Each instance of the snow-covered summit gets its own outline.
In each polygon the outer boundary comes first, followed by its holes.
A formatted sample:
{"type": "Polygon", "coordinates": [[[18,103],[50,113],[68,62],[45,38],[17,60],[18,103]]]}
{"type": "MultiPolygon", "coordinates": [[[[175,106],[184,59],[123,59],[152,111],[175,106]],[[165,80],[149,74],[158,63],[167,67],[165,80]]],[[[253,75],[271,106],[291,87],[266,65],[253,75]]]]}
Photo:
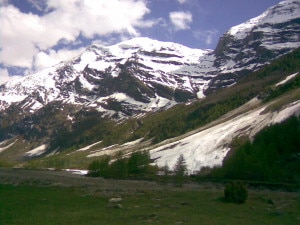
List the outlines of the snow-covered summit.
{"type": "Polygon", "coordinates": [[[70,60],[40,71],[36,73],[8,82],[0,87],[0,107],[3,111],[13,103],[18,104],[24,109],[34,112],[49,103],[55,101],[95,108],[105,114],[113,115],[116,111],[116,107],[112,110],[110,103],[115,102],[120,105],[117,111],[121,111],[123,115],[130,115],[159,109],[172,106],[178,101],[182,102],[195,97],[196,93],[201,89],[201,82],[199,83],[190,72],[184,71],[178,72],[183,66],[187,66],[195,64],[199,64],[200,57],[211,52],[210,50],[192,49],[179,44],[168,42],[162,42],[143,37],[129,40],[110,46],[93,45],[87,48],[82,54],[70,60]],[[123,96],[121,100],[115,96],[123,96]]]}
{"type": "Polygon", "coordinates": [[[160,70],[166,72],[176,71],[180,65],[184,64],[199,63],[199,57],[206,54],[212,50],[193,49],[173,42],[164,42],[155,40],[145,37],[138,37],[109,46],[93,45],[87,49],[87,51],[83,53],[77,61],[80,62],[75,65],[75,69],[79,71],[84,69],[84,67],[88,64],[90,68],[101,69],[106,69],[112,67],[114,63],[118,61],[118,63],[123,64],[129,60],[142,62],[145,66],[153,69],[154,70],[160,70]]]}
{"type": "Polygon", "coordinates": [[[122,49],[135,48],[139,48],[143,50],[151,52],[152,51],[164,51],[171,50],[179,53],[190,54],[196,54],[199,56],[198,57],[204,54],[210,50],[194,49],[190,48],[180,44],[172,42],[165,42],[152,39],[151,39],[147,37],[138,37],[128,40],[124,41],[110,47],[117,46],[122,49]]]}
{"type": "Polygon", "coordinates": [[[283,23],[300,17],[300,1],[298,0],[285,0],[276,5],[271,7],[265,11],[265,12],[258,16],[247,21],[246,22],[233,27],[227,33],[235,37],[234,38],[238,39],[242,39],[246,37],[252,30],[253,28],[258,26],[262,24],[274,24],[283,23]]]}
{"type": "Polygon", "coordinates": [[[213,63],[216,68],[215,74],[218,76],[209,84],[209,91],[229,86],[235,83],[236,81],[250,73],[259,69],[268,64],[273,60],[278,58],[300,47],[300,0],[286,0],[268,9],[260,15],[241,24],[233,27],[221,37],[219,42],[214,52],[216,59],[213,63]]]}
{"type": "Polygon", "coordinates": [[[209,91],[226,87],[235,83],[240,77],[245,76],[267,64],[271,61],[283,55],[300,46],[300,0],[286,0],[268,9],[261,15],[231,29],[223,35],[215,51],[190,48],[173,42],[164,42],[144,37],[138,37],[110,46],[106,46],[94,44],[89,47],[79,56],[57,65],[19,79],[12,80],[0,86],[0,110],[4,110],[12,104],[18,104],[21,108],[33,112],[54,101],[93,108],[107,114],[111,115],[117,112],[123,115],[133,115],[169,107],[179,102],[185,102],[197,98],[203,98],[209,91]]]}

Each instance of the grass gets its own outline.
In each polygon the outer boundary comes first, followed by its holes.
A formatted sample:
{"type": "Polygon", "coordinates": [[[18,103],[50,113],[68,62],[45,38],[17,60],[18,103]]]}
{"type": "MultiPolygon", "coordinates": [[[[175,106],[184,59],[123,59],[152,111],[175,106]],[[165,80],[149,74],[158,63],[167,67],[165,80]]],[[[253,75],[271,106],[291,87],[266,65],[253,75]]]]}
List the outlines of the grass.
{"type": "Polygon", "coordinates": [[[121,201],[122,208],[109,207],[108,199],[110,197],[101,192],[96,193],[92,195],[88,195],[81,190],[73,188],[31,186],[22,185],[18,186],[8,185],[0,185],[0,225],[18,224],[27,225],[66,225],[98,224],[109,225],[128,224],[132,225],[149,224],[161,224],[165,225],[172,224],[225,224],[241,224],[245,225],[252,224],[299,224],[300,220],[300,198],[299,193],[294,193],[266,191],[249,191],[249,197],[245,204],[240,204],[225,203],[223,200],[223,191],[214,189],[191,191],[184,189],[173,189],[169,191],[159,191],[139,190],[136,194],[115,193],[116,196],[121,196],[123,200],[121,201]]]}
{"type": "Polygon", "coordinates": [[[285,94],[282,95],[282,97],[272,102],[264,111],[264,113],[266,113],[270,111],[279,111],[283,107],[288,104],[296,101],[300,99],[300,88],[296,88],[298,89],[292,90],[290,91],[285,94]]]}

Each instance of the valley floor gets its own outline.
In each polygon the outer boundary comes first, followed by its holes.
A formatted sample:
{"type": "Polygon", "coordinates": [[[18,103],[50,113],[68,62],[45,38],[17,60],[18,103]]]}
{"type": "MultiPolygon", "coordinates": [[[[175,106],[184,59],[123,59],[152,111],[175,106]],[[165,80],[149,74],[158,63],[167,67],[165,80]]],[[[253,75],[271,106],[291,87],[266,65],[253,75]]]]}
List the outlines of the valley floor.
{"type": "Polygon", "coordinates": [[[79,176],[65,171],[41,171],[0,168],[0,224],[47,225],[72,224],[70,225],[95,224],[115,225],[120,224],[161,224],[165,225],[172,224],[188,224],[192,225],[199,224],[275,224],[300,224],[300,197],[299,192],[287,192],[279,190],[255,189],[248,189],[249,199],[243,204],[224,203],[223,198],[223,184],[206,182],[199,184],[193,183],[185,184],[183,188],[179,188],[172,185],[146,181],[109,180],[79,176]],[[115,203],[108,202],[112,197],[119,198],[121,202],[115,203]]]}
{"type": "MultiPolygon", "coordinates": [[[[0,184],[27,185],[47,186],[70,187],[82,189],[84,192],[88,192],[89,194],[93,194],[96,192],[101,192],[105,194],[112,194],[116,192],[121,192],[127,194],[133,194],[141,190],[150,191],[175,190],[179,190],[172,184],[165,184],[154,182],[148,181],[126,180],[104,179],[100,177],[88,177],[64,171],[38,170],[13,169],[9,168],[0,168],[0,184]]],[[[212,189],[221,190],[223,189],[223,184],[219,184],[206,182],[202,184],[192,183],[186,184],[180,189],[187,190],[212,189]]]]}

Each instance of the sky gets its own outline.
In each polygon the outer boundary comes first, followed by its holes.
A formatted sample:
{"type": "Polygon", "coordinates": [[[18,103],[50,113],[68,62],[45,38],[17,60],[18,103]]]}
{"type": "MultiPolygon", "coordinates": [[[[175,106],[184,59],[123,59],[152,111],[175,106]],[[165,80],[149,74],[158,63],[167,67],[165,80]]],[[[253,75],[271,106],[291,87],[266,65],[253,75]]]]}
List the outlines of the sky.
{"type": "Polygon", "coordinates": [[[92,44],[112,45],[122,41],[136,37],[147,37],[161,41],[169,41],[179,43],[192,48],[205,49],[214,49],[220,37],[230,28],[259,15],[269,7],[277,4],[281,0],[0,0],[0,84],[14,77],[26,75],[79,55],[87,47],[92,44]]]}

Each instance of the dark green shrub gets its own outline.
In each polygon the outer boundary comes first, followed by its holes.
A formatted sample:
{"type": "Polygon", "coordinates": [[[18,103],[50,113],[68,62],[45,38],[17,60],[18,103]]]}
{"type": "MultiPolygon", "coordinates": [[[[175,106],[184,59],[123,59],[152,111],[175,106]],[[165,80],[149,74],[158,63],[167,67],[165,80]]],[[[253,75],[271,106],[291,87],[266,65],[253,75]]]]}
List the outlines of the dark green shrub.
{"type": "Polygon", "coordinates": [[[126,179],[128,176],[128,166],[127,159],[123,158],[120,158],[110,164],[107,178],[120,179],[126,179]]]}
{"type": "Polygon", "coordinates": [[[95,160],[90,163],[88,167],[88,176],[96,177],[100,176],[103,177],[107,177],[109,171],[109,167],[110,157],[106,155],[101,158],[102,159],[95,160]]]}
{"type": "Polygon", "coordinates": [[[148,164],[150,163],[150,156],[149,152],[145,151],[138,151],[133,153],[132,153],[129,159],[128,160],[128,170],[129,174],[145,174],[147,171],[148,164]]]}
{"type": "Polygon", "coordinates": [[[246,186],[241,183],[233,182],[229,182],[231,183],[227,183],[225,188],[224,193],[225,201],[227,202],[240,203],[244,203],[246,200],[248,196],[248,192],[246,186]]]}
{"type": "Polygon", "coordinates": [[[89,164],[88,169],[89,171],[88,176],[96,177],[101,176],[99,177],[118,179],[126,179],[129,177],[134,178],[140,177],[144,177],[150,175],[156,175],[158,170],[157,166],[153,166],[149,165],[150,163],[150,156],[149,152],[144,151],[140,152],[135,152],[131,154],[130,158],[122,158],[122,155],[117,156],[117,159],[113,161],[111,159],[109,156],[103,156],[102,158],[93,161],[89,164]]]}

